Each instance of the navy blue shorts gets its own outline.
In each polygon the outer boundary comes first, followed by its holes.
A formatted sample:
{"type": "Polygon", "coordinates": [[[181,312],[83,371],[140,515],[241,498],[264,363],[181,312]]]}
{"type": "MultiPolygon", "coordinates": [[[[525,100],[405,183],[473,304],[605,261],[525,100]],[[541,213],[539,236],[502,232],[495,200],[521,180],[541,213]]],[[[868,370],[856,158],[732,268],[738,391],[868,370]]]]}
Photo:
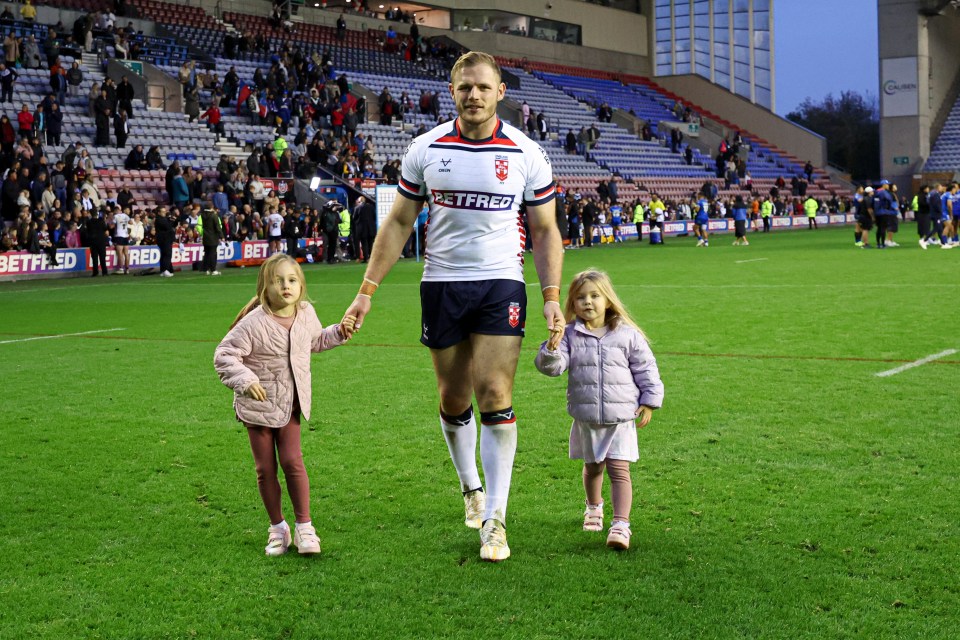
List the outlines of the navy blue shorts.
{"type": "Polygon", "coordinates": [[[421,282],[421,320],[422,326],[421,343],[432,349],[443,349],[457,344],[469,338],[470,334],[524,336],[527,303],[525,283],[503,279],[462,282],[421,282]]]}

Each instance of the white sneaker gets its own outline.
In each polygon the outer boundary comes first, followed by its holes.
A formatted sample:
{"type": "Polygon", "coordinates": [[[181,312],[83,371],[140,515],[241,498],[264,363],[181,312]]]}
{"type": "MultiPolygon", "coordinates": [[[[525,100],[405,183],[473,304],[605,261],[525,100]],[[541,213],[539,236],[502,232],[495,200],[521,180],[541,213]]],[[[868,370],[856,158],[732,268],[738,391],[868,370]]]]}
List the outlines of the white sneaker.
{"type": "Polygon", "coordinates": [[[603,527],[603,508],[604,504],[602,501],[597,505],[591,505],[587,503],[584,513],[583,530],[593,532],[598,531],[602,531],[603,527]]]}
{"type": "Polygon", "coordinates": [[[929,245],[937,246],[941,245],[941,243],[939,239],[940,238],[934,237],[927,241],[928,246],[929,245]]]}
{"type": "Polygon", "coordinates": [[[943,243],[945,244],[941,244],[941,249],[950,249],[954,248],[955,245],[948,243],[943,243]]]}
{"type": "Polygon", "coordinates": [[[317,554],[321,552],[320,542],[314,527],[309,524],[296,523],[295,530],[294,544],[297,548],[299,553],[304,555],[311,554],[317,554]]]}
{"type": "Polygon", "coordinates": [[[470,528],[479,530],[482,526],[482,519],[485,508],[485,493],[480,489],[466,493],[463,497],[465,506],[465,525],[470,528]]]}
{"type": "Polygon", "coordinates": [[[291,543],[291,536],[289,527],[284,522],[280,525],[272,526],[268,528],[268,541],[264,551],[267,556],[279,556],[286,553],[291,543]]]}
{"type": "Polygon", "coordinates": [[[213,276],[218,276],[222,275],[220,271],[215,270],[211,272],[212,277],[213,276]]]}
{"type": "Polygon", "coordinates": [[[700,241],[699,239],[696,246],[699,247],[704,245],[704,241],[701,239],[700,241]]]}
{"type": "Polygon", "coordinates": [[[893,241],[887,241],[885,244],[885,246],[890,247],[898,247],[901,246],[897,243],[893,241]]]}
{"type": "Polygon", "coordinates": [[[748,240],[744,239],[743,244],[743,245],[748,246],[750,244],[748,240]]]}
{"type": "Polygon", "coordinates": [[[507,544],[505,527],[499,520],[491,519],[486,521],[480,531],[481,545],[480,555],[482,560],[497,562],[507,559],[510,555],[510,550],[507,544]]]}
{"type": "Polygon", "coordinates": [[[171,272],[167,271],[163,271],[160,275],[162,277],[173,277],[173,275],[171,272]]]}
{"type": "Polygon", "coordinates": [[[212,272],[211,271],[207,271],[204,273],[208,276],[212,275],[212,272]]]}
{"type": "Polygon", "coordinates": [[[620,550],[625,550],[629,549],[629,541],[631,534],[629,522],[617,521],[612,524],[609,532],[606,543],[609,548],[620,550]]]}
{"type": "Polygon", "coordinates": [[[922,237],[919,241],[919,246],[924,250],[928,249],[927,248],[927,244],[928,244],[922,237]]]}

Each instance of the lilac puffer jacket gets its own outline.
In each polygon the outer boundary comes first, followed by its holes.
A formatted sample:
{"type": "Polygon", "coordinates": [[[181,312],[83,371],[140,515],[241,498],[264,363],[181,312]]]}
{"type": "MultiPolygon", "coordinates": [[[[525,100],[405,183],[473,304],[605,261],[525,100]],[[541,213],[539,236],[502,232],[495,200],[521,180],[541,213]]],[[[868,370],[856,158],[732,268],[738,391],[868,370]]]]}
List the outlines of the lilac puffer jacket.
{"type": "Polygon", "coordinates": [[[214,355],[214,366],[222,382],[234,391],[234,407],[238,419],[245,423],[276,428],[284,427],[291,417],[295,390],[304,420],[309,420],[311,408],[312,394],[310,361],[311,353],[327,350],[344,343],[338,324],[323,328],[312,305],[302,301],[296,318],[289,332],[260,307],[256,307],[231,329],[218,346],[214,355]],[[262,385],[267,394],[267,400],[262,402],[242,395],[255,382],[262,385]]]}
{"type": "Polygon", "coordinates": [[[633,420],[640,404],[658,409],[662,404],[664,390],[655,358],[646,341],[638,331],[623,323],[599,337],[589,332],[582,322],[578,320],[567,326],[556,351],[549,351],[544,341],[535,360],[536,368],[548,376],[558,376],[568,369],[567,406],[569,414],[576,420],[598,424],[613,424],[633,420]]]}

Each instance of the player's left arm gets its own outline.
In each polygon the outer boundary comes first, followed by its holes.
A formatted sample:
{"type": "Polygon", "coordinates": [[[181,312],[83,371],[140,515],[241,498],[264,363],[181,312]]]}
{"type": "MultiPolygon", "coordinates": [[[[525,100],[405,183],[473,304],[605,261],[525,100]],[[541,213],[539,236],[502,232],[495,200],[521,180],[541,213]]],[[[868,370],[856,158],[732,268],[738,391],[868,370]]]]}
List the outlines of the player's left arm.
{"type": "Polygon", "coordinates": [[[546,319],[548,328],[554,336],[562,332],[565,322],[559,300],[563,255],[562,239],[556,223],[556,201],[552,199],[545,203],[537,205],[528,205],[527,210],[528,224],[534,248],[534,262],[544,300],[543,314],[546,319]]]}

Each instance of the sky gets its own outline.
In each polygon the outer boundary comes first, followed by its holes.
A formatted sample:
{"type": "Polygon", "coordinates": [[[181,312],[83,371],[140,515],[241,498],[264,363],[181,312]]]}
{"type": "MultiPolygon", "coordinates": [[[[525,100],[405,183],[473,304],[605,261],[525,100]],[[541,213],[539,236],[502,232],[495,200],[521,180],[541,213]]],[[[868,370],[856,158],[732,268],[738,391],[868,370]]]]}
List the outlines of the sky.
{"type": "Polygon", "coordinates": [[[837,96],[846,89],[877,97],[879,83],[877,25],[877,0],[774,0],[775,112],[783,117],[808,97],[820,102],[828,93],[837,96]]]}

